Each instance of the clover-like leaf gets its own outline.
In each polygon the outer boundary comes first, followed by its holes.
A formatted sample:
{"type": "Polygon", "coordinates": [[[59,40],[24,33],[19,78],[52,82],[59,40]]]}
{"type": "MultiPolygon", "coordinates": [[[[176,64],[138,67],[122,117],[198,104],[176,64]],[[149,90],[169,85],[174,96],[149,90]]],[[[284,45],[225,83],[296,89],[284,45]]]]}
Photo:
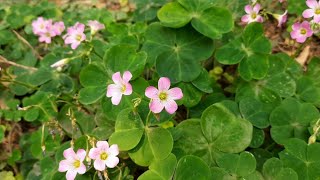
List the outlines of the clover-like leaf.
{"type": "Polygon", "coordinates": [[[211,174],[210,170],[208,166],[201,158],[192,155],[188,155],[183,157],[178,161],[177,167],[175,173],[174,180],[197,179],[208,180],[212,179],[211,178],[211,174]]]}
{"type": "Polygon", "coordinates": [[[136,47],[129,45],[120,44],[112,47],[107,51],[104,57],[104,61],[105,65],[108,70],[111,70],[112,74],[119,71],[122,73],[125,71],[130,71],[133,76],[131,80],[135,79],[140,76],[144,69],[144,67],[146,62],[147,54],[144,52],[138,52],[136,51],[136,47]]]}
{"type": "Polygon", "coordinates": [[[234,26],[231,12],[223,7],[218,7],[212,6],[212,2],[208,0],[201,1],[191,0],[185,1],[187,0],[181,0],[177,2],[171,2],[164,5],[158,12],[158,17],[162,24],[163,25],[168,27],[177,28],[185,26],[189,22],[191,21],[192,26],[199,32],[204,35],[213,39],[218,39],[222,37],[222,34],[226,33],[232,30],[233,26],[234,26]],[[214,21],[211,20],[214,19],[214,21]]]}
{"type": "Polygon", "coordinates": [[[256,166],[256,162],[255,158],[251,153],[247,152],[243,152],[239,154],[241,155],[233,154],[225,154],[220,157],[217,159],[217,163],[220,168],[222,168],[227,171],[230,175],[238,177],[238,178],[245,177],[255,172],[256,166]]]}
{"type": "Polygon", "coordinates": [[[293,169],[298,175],[299,179],[311,180],[316,179],[320,177],[320,159],[319,155],[320,151],[320,144],[318,143],[314,143],[309,145],[305,142],[304,141],[299,139],[293,138],[294,139],[290,139],[283,145],[285,146],[285,150],[280,153],[279,152],[280,159],[283,163],[284,167],[288,167],[293,169]]]}
{"type": "Polygon", "coordinates": [[[141,139],[138,145],[133,149],[129,151],[129,155],[132,160],[137,164],[141,166],[149,166],[153,160],[162,160],[168,157],[171,152],[173,145],[173,140],[172,136],[168,130],[160,127],[154,128],[156,127],[151,127],[153,128],[147,128],[146,127],[144,136],[141,139]]]}
{"type": "Polygon", "coordinates": [[[288,179],[293,180],[298,180],[298,176],[296,172],[293,169],[284,167],[283,162],[280,160],[276,158],[271,158],[266,161],[263,166],[263,175],[266,180],[284,180],[288,179]]]}
{"type": "Polygon", "coordinates": [[[205,60],[209,58],[212,54],[214,48],[212,40],[209,39],[193,30],[192,28],[186,27],[178,29],[174,29],[168,28],[162,26],[158,23],[152,23],[148,28],[146,32],[146,41],[144,44],[142,49],[148,53],[148,57],[147,62],[151,65],[156,64],[156,69],[159,75],[169,77],[172,82],[174,83],[182,81],[189,82],[195,79],[201,74],[202,68],[200,62],[205,60]]]}
{"type": "Polygon", "coordinates": [[[150,164],[149,169],[149,170],[145,172],[140,176],[139,176],[138,180],[144,180],[157,179],[161,180],[172,179],[173,175],[174,172],[176,167],[177,161],[176,157],[172,154],[170,154],[166,159],[160,160],[155,160],[150,164]]]}
{"type": "Polygon", "coordinates": [[[140,141],[141,138],[144,132],[144,125],[138,113],[133,112],[132,109],[128,108],[130,109],[125,109],[119,113],[119,114],[116,121],[115,128],[115,132],[110,136],[109,141],[112,144],[116,144],[118,145],[120,150],[123,151],[127,151],[134,148],[140,141]]]}
{"type": "Polygon", "coordinates": [[[280,106],[279,106],[273,110],[270,116],[271,130],[271,135],[274,140],[279,144],[285,144],[289,139],[294,137],[306,140],[309,138],[308,128],[311,122],[316,120],[320,118],[320,114],[316,107],[311,104],[307,103],[301,103],[297,100],[292,98],[288,98],[283,101],[280,106]]]}
{"type": "Polygon", "coordinates": [[[268,55],[271,51],[271,45],[267,38],[264,37],[262,24],[257,23],[250,23],[245,29],[241,37],[237,38],[218,49],[215,56],[220,63],[225,64],[235,64],[239,63],[239,69],[240,76],[244,79],[248,81],[252,79],[260,79],[264,78],[267,74],[269,66],[268,59],[268,55]]]}

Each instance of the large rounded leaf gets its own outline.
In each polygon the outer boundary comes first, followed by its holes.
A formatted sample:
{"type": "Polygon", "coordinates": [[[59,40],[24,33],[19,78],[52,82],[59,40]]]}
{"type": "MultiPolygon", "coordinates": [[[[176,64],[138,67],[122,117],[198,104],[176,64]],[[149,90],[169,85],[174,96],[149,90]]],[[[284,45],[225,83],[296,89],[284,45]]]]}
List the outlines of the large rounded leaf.
{"type": "Polygon", "coordinates": [[[252,134],[253,128],[250,122],[244,119],[239,118],[234,115],[230,109],[229,109],[221,103],[216,103],[205,110],[202,115],[201,120],[201,126],[204,134],[207,140],[213,144],[218,149],[223,152],[233,153],[237,153],[242,151],[249,146],[252,138],[252,134]]]}
{"type": "Polygon", "coordinates": [[[212,40],[205,37],[198,33],[188,26],[183,28],[178,29],[174,29],[168,28],[162,26],[158,23],[152,23],[148,28],[146,34],[146,41],[143,46],[143,50],[148,53],[148,63],[152,65],[156,63],[156,69],[160,76],[165,76],[170,78],[174,82],[187,81],[191,81],[195,79],[200,73],[202,69],[199,62],[208,59],[212,55],[214,47],[212,40]]]}
{"type": "Polygon", "coordinates": [[[283,101],[281,105],[275,109],[273,111],[270,116],[271,130],[271,135],[274,140],[279,144],[283,144],[291,138],[295,137],[300,139],[307,140],[309,136],[308,128],[311,122],[316,120],[320,118],[319,112],[312,104],[306,103],[301,103],[295,99],[291,98],[283,101]]]}
{"type": "Polygon", "coordinates": [[[170,133],[167,129],[164,129],[159,127],[157,128],[146,128],[145,130],[145,134],[138,145],[133,150],[129,151],[129,155],[133,161],[137,164],[141,166],[149,166],[151,162],[155,159],[158,160],[162,160],[168,157],[171,152],[173,145],[173,139],[170,133]]]}
{"type": "Polygon", "coordinates": [[[138,113],[134,112],[130,108],[124,110],[120,112],[117,118],[115,126],[115,131],[110,137],[109,142],[112,144],[118,144],[120,150],[123,151],[127,151],[134,148],[138,143],[139,143],[144,131],[144,125],[138,113]]]}
{"type": "Polygon", "coordinates": [[[174,178],[174,180],[180,180],[193,179],[206,180],[210,180],[211,178],[211,173],[209,168],[207,164],[200,158],[195,156],[189,155],[181,158],[178,163],[177,166],[174,178]]]}
{"type": "Polygon", "coordinates": [[[189,23],[192,18],[192,17],[186,9],[177,2],[171,2],[166,4],[158,11],[157,15],[162,24],[163,25],[168,27],[177,28],[185,26],[188,22],[189,23]]]}
{"type": "Polygon", "coordinates": [[[296,172],[293,169],[284,167],[282,161],[276,158],[271,158],[266,161],[263,166],[263,176],[264,176],[266,180],[288,180],[286,179],[294,180],[298,180],[298,176],[296,172]]]}

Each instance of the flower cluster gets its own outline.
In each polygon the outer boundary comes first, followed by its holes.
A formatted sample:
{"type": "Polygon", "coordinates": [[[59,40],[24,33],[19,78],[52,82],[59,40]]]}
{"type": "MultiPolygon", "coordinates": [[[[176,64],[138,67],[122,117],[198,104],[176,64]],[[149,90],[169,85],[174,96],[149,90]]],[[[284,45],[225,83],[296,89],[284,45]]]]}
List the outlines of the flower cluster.
{"type": "Polygon", "coordinates": [[[309,22],[305,20],[301,23],[297,22],[292,25],[292,32],[290,33],[291,37],[297,41],[299,43],[304,43],[308,37],[310,37],[314,34],[312,33],[317,33],[320,22],[320,2],[316,0],[307,0],[306,3],[306,4],[309,8],[303,11],[302,16],[305,18],[314,18],[309,22]]]}
{"type": "MultiPolygon", "coordinates": [[[[247,14],[243,16],[242,15],[241,21],[248,24],[254,22],[258,22],[262,23],[264,20],[263,15],[261,12],[261,5],[255,0],[253,0],[251,5],[246,5],[244,9],[247,14]]],[[[278,14],[266,12],[263,14],[265,15],[269,14],[273,16],[278,22],[278,27],[281,27],[287,20],[287,11],[286,11],[282,14],[278,14]]],[[[284,2],[282,1],[284,0],[279,0],[280,3],[284,2]]]]}
{"type": "MultiPolygon", "coordinates": [[[[154,113],[160,113],[164,108],[169,114],[173,114],[179,107],[175,101],[181,99],[183,96],[182,90],[176,87],[169,90],[171,84],[170,79],[165,77],[161,77],[158,82],[158,89],[152,86],[147,87],[145,91],[146,97],[150,98],[149,109],[154,113]]],[[[132,75],[129,71],[125,71],[122,78],[119,72],[114,73],[112,77],[114,84],[108,85],[107,90],[107,97],[111,97],[112,104],[117,105],[119,104],[123,95],[132,95],[132,85],[128,82],[132,79],[132,75]]]]}
{"type": "Polygon", "coordinates": [[[61,35],[64,30],[65,30],[65,26],[63,22],[61,21],[52,23],[54,22],[50,19],[47,20],[42,17],[38,17],[36,21],[35,19],[32,23],[32,29],[34,34],[38,36],[39,36],[39,42],[44,42],[48,44],[52,43],[51,42],[51,38],[57,36],[57,35],[61,35]]]}
{"type": "MultiPolygon", "coordinates": [[[[119,159],[117,156],[119,153],[118,145],[111,145],[109,148],[109,145],[107,141],[98,141],[96,144],[96,149],[95,147],[91,148],[88,154],[89,158],[93,160],[94,160],[94,168],[99,171],[104,171],[106,167],[113,168],[119,163],[119,159]]],[[[58,171],[61,172],[67,172],[66,175],[66,179],[69,180],[74,180],[77,174],[84,174],[86,171],[86,167],[83,162],[85,159],[87,155],[86,151],[82,149],[80,149],[75,153],[73,149],[72,148],[68,148],[63,152],[64,160],[60,161],[58,171]]]]}
{"type": "MultiPolygon", "coordinates": [[[[65,29],[65,24],[61,21],[52,23],[54,22],[51,19],[47,20],[42,17],[38,17],[37,19],[32,22],[33,33],[39,36],[39,42],[44,42],[48,44],[52,43],[51,42],[51,38],[62,34],[62,33],[65,29]]],[[[74,26],[72,26],[67,29],[67,34],[63,35],[64,42],[66,45],[70,44],[72,49],[76,49],[81,43],[82,41],[86,40],[86,36],[84,33],[85,29],[85,25],[81,23],[77,22],[76,22],[74,26]]],[[[100,30],[104,29],[105,27],[104,25],[95,20],[90,20],[88,21],[88,25],[90,28],[91,36],[92,36],[97,32],[100,30]]]]}

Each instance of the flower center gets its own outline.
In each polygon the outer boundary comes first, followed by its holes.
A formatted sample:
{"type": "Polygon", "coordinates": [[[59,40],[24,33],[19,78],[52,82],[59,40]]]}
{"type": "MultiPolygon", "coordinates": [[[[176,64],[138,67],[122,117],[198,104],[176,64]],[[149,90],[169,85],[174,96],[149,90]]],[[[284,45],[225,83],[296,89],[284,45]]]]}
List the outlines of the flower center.
{"type": "Polygon", "coordinates": [[[79,162],[81,161],[77,160],[73,163],[73,165],[75,168],[79,168],[81,163],[79,162]]]}
{"type": "Polygon", "coordinates": [[[108,158],[108,154],[105,152],[104,152],[100,154],[100,159],[102,160],[106,160],[108,158]]]}
{"type": "Polygon", "coordinates": [[[252,19],[256,19],[257,15],[256,13],[252,13],[251,16],[252,19]]]}
{"type": "Polygon", "coordinates": [[[159,95],[159,99],[162,101],[166,100],[168,95],[167,93],[163,92],[162,91],[159,95]]]}
{"type": "Polygon", "coordinates": [[[82,37],[80,34],[76,36],[76,40],[79,41],[81,41],[82,37]]]}
{"type": "Polygon", "coordinates": [[[300,31],[300,34],[305,35],[307,33],[306,29],[302,28],[300,31]]]}
{"type": "Polygon", "coordinates": [[[320,14],[320,9],[316,9],[315,12],[315,14],[320,14]]]}
{"type": "Polygon", "coordinates": [[[48,31],[46,34],[45,32],[46,37],[51,37],[51,35],[48,31]]]}
{"type": "Polygon", "coordinates": [[[121,92],[124,93],[125,93],[126,89],[126,86],[124,84],[121,88],[121,92]]]}

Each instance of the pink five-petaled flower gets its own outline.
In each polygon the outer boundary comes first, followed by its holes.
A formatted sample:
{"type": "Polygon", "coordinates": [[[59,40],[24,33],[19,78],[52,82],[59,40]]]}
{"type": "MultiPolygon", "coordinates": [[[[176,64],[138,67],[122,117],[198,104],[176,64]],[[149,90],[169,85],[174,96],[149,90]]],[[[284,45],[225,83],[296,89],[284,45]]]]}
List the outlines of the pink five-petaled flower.
{"type": "Polygon", "coordinates": [[[42,17],[38,17],[36,21],[35,19],[32,23],[32,29],[34,34],[36,35],[40,35],[46,32],[47,32],[47,27],[52,25],[52,20],[46,20],[42,17]]]}
{"type": "Polygon", "coordinates": [[[314,17],[314,22],[319,23],[320,21],[320,3],[318,1],[314,0],[307,0],[306,2],[307,6],[311,9],[307,9],[302,13],[304,14],[302,14],[304,18],[307,18],[314,17]]]}
{"type": "Polygon", "coordinates": [[[100,30],[105,29],[105,28],[104,24],[102,24],[99,22],[95,20],[89,20],[88,22],[88,26],[89,26],[91,30],[91,34],[95,34],[96,32],[100,30]]]}
{"type": "Polygon", "coordinates": [[[65,44],[71,44],[71,48],[74,49],[76,49],[80,44],[80,43],[86,39],[86,35],[84,34],[85,26],[85,25],[78,22],[73,26],[68,28],[67,33],[68,34],[64,35],[65,44]]]}
{"type": "Polygon", "coordinates": [[[53,28],[56,35],[61,35],[62,33],[65,29],[65,27],[64,22],[60,21],[59,22],[55,22],[53,25],[53,28]]]}
{"type": "Polygon", "coordinates": [[[290,34],[293,39],[297,39],[295,40],[299,43],[301,43],[305,42],[308,37],[312,36],[313,32],[311,29],[309,22],[305,21],[301,22],[303,23],[299,23],[297,22],[292,25],[292,32],[290,34]]]}
{"type": "Polygon", "coordinates": [[[283,23],[284,24],[287,20],[287,9],[282,15],[278,14],[273,14],[273,15],[278,21],[278,27],[281,27],[283,23]]]}
{"type": "Polygon", "coordinates": [[[263,22],[263,18],[260,14],[259,16],[259,12],[261,8],[260,4],[257,3],[253,8],[251,5],[246,5],[244,9],[247,14],[243,16],[242,15],[241,21],[244,22],[248,23],[248,24],[252,22],[263,22]]]}
{"type": "Polygon", "coordinates": [[[98,141],[96,144],[97,148],[91,148],[89,152],[89,157],[94,160],[94,168],[97,170],[101,171],[105,170],[106,166],[110,168],[114,168],[119,162],[119,158],[117,156],[119,153],[118,145],[114,144],[109,147],[109,145],[107,141],[98,141]]]}
{"type": "Polygon", "coordinates": [[[82,149],[79,149],[76,154],[72,148],[68,148],[63,152],[63,156],[67,159],[60,161],[58,171],[61,172],[65,172],[67,171],[66,175],[66,179],[69,180],[74,180],[77,174],[77,173],[82,174],[84,174],[86,171],[86,167],[83,163],[84,160],[86,156],[86,151],[82,149]]]}
{"type": "Polygon", "coordinates": [[[107,89],[107,93],[106,96],[108,97],[112,97],[111,100],[113,105],[118,105],[120,102],[123,94],[124,95],[128,95],[132,94],[132,87],[130,83],[129,84],[130,79],[131,81],[132,75],[129,71],[125,71],[122,78],[120,72],[117,72],[113,74],[112,79],[114,83],[115,84],[112,84],[108,85],[107,89]]]}
{"type": "Polygon", "coordinates": [[[181,89],[176,87],[171,89],[169,89],[171,84],[170,79],[165,77],[161,77],[158,82],[158,89],[152,86],[147,87],[145,93],[146,96],[151,99],[151,101],[149,105],[150,110],[155,113],[160,113],[163,109],[164,108],[169,114],[173,114],[177,109],[178,108],[177,103],[174,101],[180,99],[184,96],[181,89]]]}

